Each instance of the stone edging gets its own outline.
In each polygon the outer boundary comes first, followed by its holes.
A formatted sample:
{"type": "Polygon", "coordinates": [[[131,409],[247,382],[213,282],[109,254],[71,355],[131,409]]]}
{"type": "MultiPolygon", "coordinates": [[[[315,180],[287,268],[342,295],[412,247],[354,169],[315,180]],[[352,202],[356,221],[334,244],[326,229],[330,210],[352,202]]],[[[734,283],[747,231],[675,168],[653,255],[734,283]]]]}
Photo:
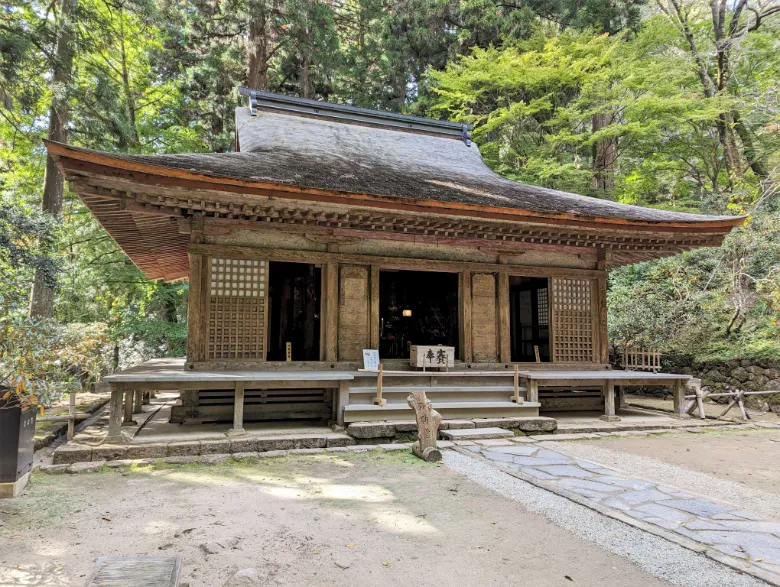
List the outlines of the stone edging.
{"type": "MultiPolygon", "coordinates": [[[[231,459],[235,461],[241,461],[247,459],[261,459],[301,455],[310,455],[340,453],[362,453],[377,450],[385,452],[408,451],[411,447],[411,443],[395,443],[393,444],[338,446],[334,447],[260,451],[181,456],[172,456],[161,458],[151,458],[104,460],[47,465],[40,465],[33,470],[34,473],[54,474],[74,474],[98,471],[104,467],[113,468],[122,468],[134,465],[138,466],[153,465],[158,463],[169,464],[190,464],[195,463],[215,465],[231,459]]],[[[440,441],[437,445],[441,448],[451,448],[455,444],[448,441],[440,441]]]]}
{"type": "Polygon", "coordinates": [[[579,504],[598,513],[657,536],[690,550],[704,555],[741,573],[748,574],[776,587],[780,587],[780,582],[776,575],[754,567],[744,568],[744,561],[716,551],[705,544],[689,538],[675,534],[657,526],[649,524],[626,515],[621,512],[605,506],[550,483],[519,471],[504,466],[497,462],[489,460],[482,455],[458,446],[453,446],[453,450],[465,456],[483,460],[506,474],[579,504]]]}
{"type": "MultiPolygon", "coordinates": [[[[66,434],[67,430],[67,422],[63,422],[57,427],[46,435],[41,438],[35,440],[35,445],[34,449],[36,452],[49,446],[60,437],[66,434]]],[[[87,406],[84,412],[93,415],[110,401],[108,397],[104,399],[97,400],[87,406]]]]}
{"type": "Polygon", "coordinates": [[[102,445],[92,446],[69,443],[58,448],[53,455],[54,465],[88,462],[145,459],[163,459],[169,457],[183,457],[219,454],[238,454],[299,449],[320,449],[351,446],[358,443],[352,438],[343,434],[331,433],[329,434],[307,434],[254,437],[250,436],[230,439],[199,440],[164,443],[102,445]]]}

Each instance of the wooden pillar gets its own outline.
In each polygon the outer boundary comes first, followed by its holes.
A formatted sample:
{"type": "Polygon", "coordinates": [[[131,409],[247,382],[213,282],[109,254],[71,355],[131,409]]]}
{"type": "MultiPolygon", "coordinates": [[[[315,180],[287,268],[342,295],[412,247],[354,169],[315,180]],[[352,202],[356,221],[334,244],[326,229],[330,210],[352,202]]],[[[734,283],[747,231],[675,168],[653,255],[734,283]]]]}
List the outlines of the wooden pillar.
{"type": "Polygon", "coordinates": [[[625,385],[621,385],[617,387],[617,409],[618,411],[627,407],[625,396],[625,385]]]}
{"type": "Polygon", "coordinates": [[[538,385],[538,381],[528,378],[527,401],[529,402],[539,402],[538,385]]]}
{"type": "Polygon", "coordinates": [[[204,285],[206,273],[205,260],[203,255],[196,253],[189,253],[189,293],[187,315],[187,363],[201,362],[206,360],[205,352],[204,311],[205,304],[204,285]]]}
{"type": "Polygon", "coordinates": [[[324,310],[325,318],[324,322],[325,336],[325,348],[324,361],[334,362],[338,360],[338,332],[339,296],[338,276],[339,270],[337,262],[329,262],[322,267],[325,272],[325,289],[324,296],[325,306],[324,310]]]}
{"type": "Polygon", "coordinates": [[[152,391],[144,391],[143,393],[143,397],[142,404],[145,405],[149,405],[150,403],[151,395],[152,391]]]}
{"type": "Polygon", "coordinates": [[[687,388],[685,380],[679,379],[674,382],[673,389],[673,416],[677,418],[687,418],[689,417],[686,411],[685,393],[687,388]]]}
{"type": "Polygon", "coordinates": [[[510,302],[509,277],[508,273],[500,272],[498,275],[498,294],[497,298],[499,323],[499,344],[500,354],[499,358],[500,362],[507,363],[511,362],[511,334],[510,321],[511,317],[510,310],[510,302]]]}
{"type": "Polygon", "coordinates": [[[598,254],[597,269],[604,271],[604,275],[596,279],[595,287],[595,291],[597,303],[596,324],[597,335],[595,339],[598,343],[594,353],[596,361],[606,365],[609,361],[608,350],[607,295],[607,286],[608,272],[612,262],[612,253],[611,249],[599,249],[598,254]]]}
{"type": "Polygon", "coordinates": [[[143,411],[142,404],[143,406],[143,398],[144,392],[141,390],[136,390],[134,393],[134,398],[133,413],[142,413],[143,411]]]}
{"type": "Polygon", "coordinates": [[[69,417],[67,425],[67,441],[73,440],[75,432],[75,425],[76,403],[76,391],[71,391],[69,395],[69,417]]]}
{"type": "Polygon", "coordinates": [[[110,443],[122,442],[124,439],[121,433],[122,417],[123,391],[117,387],[111,384],[111,396],[109,406],[109,420],[108,435],[103,442],[110,443]]]}
{"type": "Polygon", "coordinates": [[[335,417],[336,422],[340,425],[344,426],[344,409],[349,403],[349,381],[339,381],[339,385],[335,410],[336,410],[335,417]]]}
{"type": "Polygon", "coordinates": [[[379,265],[372,265],[370,269],[370,293],[369,298],[370,308],[369,315],[370,349],[379,349],[380,329],[380,309],[379,305],[380,295],[379,283],[380,277],[379,265]]]}
{"type": "Polygon", "coordinates": [[[235,383],[234,404],[234,411],[233,424],[232,428],[228,430],[228,435],[242,435],[246,434],[243,425],[245,392],[243,380],[235,383]]]}
{"type": "Polygon", "coordinates": [[[134,390],[126,390],[124,398],[124,415],[122,425],[125,426],[131,426],[136,424],[132,417],[133,413],[134,390]]]}
{"type": "Polygon", "coordinates": [[[465,270],[460,273],[459,288],[459,304],[461,324],[460,331],[460,350],[461,360],[466,363],[470,363],[473,361],[472,326],[471,274],[469,270],[465,270]]]}
{"type": "Polygon", "coordinates": [[[604,405],[605,403],[604,414],[599,418],[609,422],[616,421],[620,421],[620,418],[616,415],[615,404],[615,388],[614,381],[607,379],[602,387],[604,398],[604,405]]]}

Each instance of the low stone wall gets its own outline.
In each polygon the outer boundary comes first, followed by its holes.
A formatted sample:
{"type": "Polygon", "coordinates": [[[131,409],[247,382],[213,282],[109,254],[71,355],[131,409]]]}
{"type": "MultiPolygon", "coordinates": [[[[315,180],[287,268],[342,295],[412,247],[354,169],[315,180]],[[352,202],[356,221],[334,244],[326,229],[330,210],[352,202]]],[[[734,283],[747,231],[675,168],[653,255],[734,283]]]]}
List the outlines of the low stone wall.
{"type": "Polygon", "coordinates": [[[702,380],[703,385],[714,391],[724,391],[734,389],[749,391],[780,390],[780,361],[766,360],[733,360],[731,361],[702,363],[693,365],[692,369],[702,380]]]}
{"type": "MultiPolygon", "coordinates": [[[[752,391],[780,390],[780,360],[766,359],[738,359],[723,361],[695,362],[690,356],[671,354],[662,356],[662,372],[689,374],[701,379],[703,388],[713,393],[726,392],[735,390],[752,391]]],[[[751,403],[771,404],[780,403],[780,396],[762,398],[754,396],[750,398],[751,403]]],[[[641,393],[645,395],[670,395],[669,388],[643,388],[641,393]]],[[[726,403],[729,398],[723,398],[726,403]]]]}

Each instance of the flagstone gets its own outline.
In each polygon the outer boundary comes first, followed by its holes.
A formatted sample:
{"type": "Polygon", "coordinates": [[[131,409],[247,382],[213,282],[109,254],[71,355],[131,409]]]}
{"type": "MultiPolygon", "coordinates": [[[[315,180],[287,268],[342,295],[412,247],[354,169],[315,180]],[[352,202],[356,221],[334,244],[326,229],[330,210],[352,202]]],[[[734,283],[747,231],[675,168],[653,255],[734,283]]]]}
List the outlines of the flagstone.
{"type": "Polygon", "coordinates": [[[537,452],[539,448],[535,446],[510,446],[506,447],[496,447],[491,450],[491,452],[510,454],[513,455],[530,456],[537,452]]]}
{"type": "Polygon", "coordinates": [[[553,465],[536,467],[542,471],[553,475],[565,477],[588,478],[593,476],[593,473],[572,465],[563,464],[559,465],[553,465]]]}
{"type": "Polygon", "coordinates": [[[626,491],[620,494],[620,498],[627,503],[631,505],[638,505],[644,503],[661,501],[668,499],[669,496],[655,489],[642,489],[640,490],[634,490],[626,491]]]}
{"type": "Polygon", "coordinates": [[[647,503],[633,508],[637,511],[640,511],[646,514],[672,522],[681,523],[688,521],[691,517],[690,515],[675,509],[667,507],[663,505],[655,503],[647,503]]]}
{"type": "Polygon", "coordinates": [[[697,499],[682,499],[670,500],[665,496],[657,501],[666,500],[662,502],[668,506],[700,516],[710,516],[714,514],[723,513],[733,508],[727,506],[697,499]]]}

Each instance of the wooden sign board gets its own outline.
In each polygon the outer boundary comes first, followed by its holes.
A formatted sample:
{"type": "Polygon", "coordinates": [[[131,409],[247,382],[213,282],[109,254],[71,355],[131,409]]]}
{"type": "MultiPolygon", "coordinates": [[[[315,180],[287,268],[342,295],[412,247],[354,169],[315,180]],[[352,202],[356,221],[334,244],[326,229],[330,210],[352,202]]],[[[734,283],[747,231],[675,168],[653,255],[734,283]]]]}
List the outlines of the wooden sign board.
{"type": "Polygon", "coordinates": [[[378,370],[379,364],[379,354],[378,350],[372,349],[363,349],[363,355],[364,369],[373,371],[378,370]]]}
{"type": "Polygon", "coordinates": [[[285,343],[286,353],[286,361],[291,363],[292,359],[292,344],[291,342],[287,342],[285,343]]]}
{"type": "Polygon", "coordinates": [[[437,346],[412,345],[410,349],[410,363],[412,367],[433,368],[450,368],[454,367],[454,357],[455,351],[454,347],[437,345],[437,346]]]}

